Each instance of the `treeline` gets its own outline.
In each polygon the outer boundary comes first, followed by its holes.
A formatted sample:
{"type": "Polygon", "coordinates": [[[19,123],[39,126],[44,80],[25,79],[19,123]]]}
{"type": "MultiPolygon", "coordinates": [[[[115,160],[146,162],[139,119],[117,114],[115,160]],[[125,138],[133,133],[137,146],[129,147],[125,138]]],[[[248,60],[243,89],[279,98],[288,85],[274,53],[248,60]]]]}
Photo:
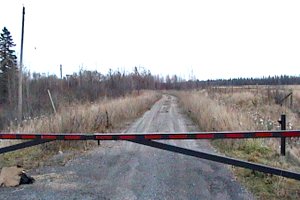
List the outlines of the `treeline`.
{"type": "Polygon", "coordinates": [[[228,79],[206,80],[188,80],[188,81],[178,78],[176,75],[171,78],[170,79],[168,75],[164,82],[162,87],[166,89],[179,89],[177,90],[186,89],[192,89],[205,88],[213,86],[234,86],[255,85],[299,85],[300,83],[300,75],[298,76],[289,76],[285,75],[277,76],[271,76],[259,78],[238,78],[228,79]]]}
{"type": "Polygon", "coordinates": [[[293,85],[300,84],[300,76],[292,76],[283,75],[279,76],[271,76],[259,78],[238,78],[223,80],[216,80],[208,81],[210,83],[208,84],[225,86],[228,85],[238,86],[247,85],[293,85]]]}
{"type": "Polygon", "coordinates": [[[26,106],[25,111],[29,116],[35,113],[41,114],[46,111],[51,110],[51,105],[49,100],[48,91],[49,89],[54,102],[58,104],[77,102],[87,102],[85,101],[93,102],[103,97],[115,97],[124,96],[134,91],[138,94],[142,89],[150,89],[154,90],[160,87],[158,76],[153,76],[149,70],[134,68],[134,72],[130,73],[109,70],[109,72],[105,75],[95,71],[82,70],[77,73],[73,73],[72,75],[68,75],[61,79],[54,75],[48,76],[37,73],[30,74],[28,73],[24,79],[23,89],[24,93],[23,97],[26,106]]]}

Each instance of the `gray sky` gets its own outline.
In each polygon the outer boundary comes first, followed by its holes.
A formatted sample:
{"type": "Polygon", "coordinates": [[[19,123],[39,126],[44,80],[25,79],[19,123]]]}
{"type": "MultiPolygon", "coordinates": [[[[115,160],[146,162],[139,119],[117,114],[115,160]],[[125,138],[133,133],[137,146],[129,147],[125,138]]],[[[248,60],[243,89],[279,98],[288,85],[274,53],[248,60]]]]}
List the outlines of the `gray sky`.
{"type": "Polygon", "coordinates": [[[249,1],[237,0],[211,0],[207,1],[193,0],[87,0],[83,1],[75,0],[0,0],[0,28],[6,27],[11,31],[14,41],[17,45],[15,52],[19,53],[20,45],[22,4],[26,7],[24,55],[24,64],[29,71],[52,73],[59,74],[59,65],[62,64],[64,68],[64,74],[78,71],[81,66],[83,69],[96,70],[106,74],[109,68],[130,71],[137,65],[151,70],[152,74],[176,74],[188,78],[192,72],[199,79],[227,78],[234,77],[256,77],[285,74],[292,75],[300,75],[300,1],[256,0],[249,1]]]}

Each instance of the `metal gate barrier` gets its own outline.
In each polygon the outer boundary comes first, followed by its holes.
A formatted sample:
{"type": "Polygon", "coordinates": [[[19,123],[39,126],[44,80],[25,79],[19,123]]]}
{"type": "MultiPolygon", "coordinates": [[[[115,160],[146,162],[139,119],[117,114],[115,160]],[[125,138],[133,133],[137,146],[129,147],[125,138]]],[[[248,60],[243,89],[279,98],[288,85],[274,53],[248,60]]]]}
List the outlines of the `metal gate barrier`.
{"type": "Polygon", "coordinates": [[[173,152],[199,158],[249,169],[285,177],[293,179],[300,180],[300,173],[290,171],[265,165],[245,161],[224,156],[205,152],[192,150],[168,144],[158,142],[157,140],[180,140],[227,139],[236,139],[259,138],[279,138],[300,137],[300,130],[281,130],[277,131],[254,131],[232,132],[191,132],[169,133],[149,133],[145,134],[127,133],[122,133],[118,134],[114,133],[44,133],[0,133],[0,139],[7,140],[29,140],[29,141],[5,147],[0,148],[0,154],[1,154],[29,147],[57,140],[99,140],[120,140],[133,142],[151,147],[173,152]]]}

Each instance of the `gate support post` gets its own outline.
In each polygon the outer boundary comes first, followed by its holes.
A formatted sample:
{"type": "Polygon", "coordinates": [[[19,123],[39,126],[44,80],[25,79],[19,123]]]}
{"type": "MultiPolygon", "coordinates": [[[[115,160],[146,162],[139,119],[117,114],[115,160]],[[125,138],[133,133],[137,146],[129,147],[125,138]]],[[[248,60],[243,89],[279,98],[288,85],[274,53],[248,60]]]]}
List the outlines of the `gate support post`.
{"type": "MultiPolygon", "coordinates": [[[[281,155],[284,156],[286,155],[286,139],[285,137],[281,137],[281,155]]],[[[286,115],[284,114],[281,115],[281,120],[279,122],[281,126],[281,130],[286,130],[286,115]]]]}

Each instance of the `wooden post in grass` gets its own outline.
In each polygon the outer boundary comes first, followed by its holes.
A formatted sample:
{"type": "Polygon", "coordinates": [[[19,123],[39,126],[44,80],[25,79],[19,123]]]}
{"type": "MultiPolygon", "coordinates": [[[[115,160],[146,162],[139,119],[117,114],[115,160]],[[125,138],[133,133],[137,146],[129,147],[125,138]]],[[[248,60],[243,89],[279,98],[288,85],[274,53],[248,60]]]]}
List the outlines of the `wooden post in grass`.
{"type": "Polygon", "coordinates": [[[54,112],[55,113],[56,113],[56,109],[53,101],[52,98],[51,94],[49,89],[47,90],[48,92],[48,94],[53,108],[54,112]]]}

